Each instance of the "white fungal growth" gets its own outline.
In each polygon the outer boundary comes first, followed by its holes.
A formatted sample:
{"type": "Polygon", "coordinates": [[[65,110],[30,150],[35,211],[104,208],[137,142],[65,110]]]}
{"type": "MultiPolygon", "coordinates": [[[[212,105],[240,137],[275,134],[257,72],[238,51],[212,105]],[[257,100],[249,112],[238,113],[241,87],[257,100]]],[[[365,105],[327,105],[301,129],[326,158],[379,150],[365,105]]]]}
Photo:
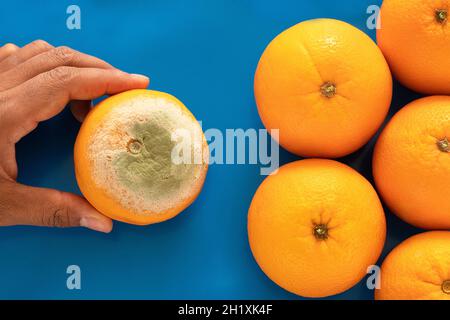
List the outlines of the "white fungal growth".
{"type": "Polygon", "coordinates": [[[203,159],[207,148],[201,127],[195,119],[172,101],[163,97],[155,97],[143,95],[136,97],[117,106],[107,114],[95,130],[89,141],[89,160],[91,165],[93,181],[111,197],[121,204],[124,208],[140,215],[146,215],[163,213],[193,197],[199,192],[205,177],[207,164],[203,161],[195,163],[173,163],[171,154],[173,149],[178,142],[177,137],[174,133],[180,130],[191,133],[192,141],[190,151],[193,159],[203,159]]]}

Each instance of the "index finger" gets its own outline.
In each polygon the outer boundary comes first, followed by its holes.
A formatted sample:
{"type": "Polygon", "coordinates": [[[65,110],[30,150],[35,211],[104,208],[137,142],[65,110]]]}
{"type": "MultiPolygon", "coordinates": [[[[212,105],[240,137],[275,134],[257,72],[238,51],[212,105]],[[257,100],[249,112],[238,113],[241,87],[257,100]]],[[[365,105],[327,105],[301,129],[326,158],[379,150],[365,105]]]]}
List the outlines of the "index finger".
{"type": "Polygon", "coordinates": [[[23,120],[30,120],[33,122],[40,122],[49,119],[62,111],[69,101],[74,100],[89,100],[97,98],[106,94],[114,94],[133,89],[147,88],[150,79],[144,75],[130,74],[114,69],[83,68],[67,67],[59,67],[39,75],[10,90],[6,91],[7,99],[11,101],[7,106],[13,108],[8,110],[8,116],[12,122],[21,122],[23,127],[23,120]]]}
{"type": "Polygon", "coordinates": [[[15,52],[19,49],[16,45],[11,43],[8,43],[0,47],[0,62],[15,52]]]}

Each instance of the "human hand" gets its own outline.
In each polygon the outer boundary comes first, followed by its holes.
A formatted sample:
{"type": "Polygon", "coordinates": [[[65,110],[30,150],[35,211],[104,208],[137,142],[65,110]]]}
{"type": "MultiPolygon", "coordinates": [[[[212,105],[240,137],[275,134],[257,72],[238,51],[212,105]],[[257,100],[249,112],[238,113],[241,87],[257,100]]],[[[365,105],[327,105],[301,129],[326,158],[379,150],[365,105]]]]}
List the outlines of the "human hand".
{"type": "Polygon", "coordinates": [[[15,154],[15,144],[23,137],[36,128],[39,122],[49,119],[61,112],[70,101],[71,109],[75,117],[81,121],[89,111],[91,104],[90,100],[106,94],[113,94],[136,88],[146,88],[150,80],[145,76],[129,74],[121,71],[101,60],[65,47],[56,48],[43,41],[38,40],[20,48],[12,44],[7,44],[0,48],[0,222],[0,226],[23,225],[66,227],[81,226],[103,232],[110,232],[112,228],[112,221],[98,212],[84,198],[77,195],[56,190],[26,186],[16,182],[18,172],[15,154]]]}

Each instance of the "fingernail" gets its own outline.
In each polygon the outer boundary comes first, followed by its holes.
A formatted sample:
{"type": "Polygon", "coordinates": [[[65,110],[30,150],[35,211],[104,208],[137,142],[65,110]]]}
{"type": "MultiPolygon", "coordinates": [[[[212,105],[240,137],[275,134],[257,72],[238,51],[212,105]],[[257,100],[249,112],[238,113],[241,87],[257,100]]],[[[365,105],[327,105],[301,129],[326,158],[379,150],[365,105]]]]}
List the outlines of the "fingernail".
{"type": "Polygon", "coordinates": [[[129,74],[132,76],[137,79],[147,81],[149,81],[149,77],[146,76],[141,74],[129,74]]]}
{"type": "Polygon", "coordinates": [[[110,224],[103,222],[96,218],[92,217],[82,217],[80,221],[80,226],[83,227],[96,231],[102,232],[104,233],[108,233],[112,230],[110,224]]]}

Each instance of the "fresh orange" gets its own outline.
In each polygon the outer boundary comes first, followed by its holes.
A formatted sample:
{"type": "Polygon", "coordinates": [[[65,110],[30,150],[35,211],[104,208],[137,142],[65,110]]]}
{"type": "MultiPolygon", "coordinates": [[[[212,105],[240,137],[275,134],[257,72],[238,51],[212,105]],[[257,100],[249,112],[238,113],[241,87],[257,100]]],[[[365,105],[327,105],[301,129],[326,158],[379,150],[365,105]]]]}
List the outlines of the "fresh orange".
{"type": "Polygon", "coordinates": [[[378,43],[388,62],[395,77],[404,85],[418,92],[429,94],[450,94],[450,58],[450,27],[448,19],[450,7],[450,0],[384,0],[380,11],[381,27],[377,32],[378,43]]]}
{"type": "Polygon", "coordinates": [[[363,278],[369,266],[375,264],[383,248],[386,232],[385,218],[382,206],[376,192],[367,180],[348,166],[332,160],[316,159],[309,159],[294,162],[281,167],[277,173],[266,178],[258,189],[250,206],[248,218],[248,232],[251,249],[257,262],[266,275],[281,287],[295,294],[307,297],[324,297],[340,293],[350,288],[363,278]]]}
{"type": "Polygon", "coordinates": [[[450,180],[450,97],[435,96],[416,100],[399,111],[388,124],[382,133],[375,147],[373,162],[373,172],[376,184],[382,197],[390,208],[403,220],[418,227],[429,229],[450,229],[450,180]]]}
{"type": "Polygon", "coordinates": [[[159,222],[172,218],[192,203],[201,190],[207,171],[207,163],[208,147],[200,126],[188,109],[177,98],[165,93],[146,90],[132,90],[111,97],[103,101],[89,113],[82,126],[76,141],[74,153],[76,176],[81,191],[88,201],[100,212],[114,219],[129,223],[142,225],[159,222]],[[184,152],[185,158],[178,157],[184,152]]]}
{"type": "Polygon", "coordinates": [[[276,37],[268,46],[261,57],[255,74],[254,89],[256,101],[261,119],[267,129],[279,129],[279,143],[289,151],[301,156],[316,157],[340,157],[353,152],[361,147],[373,136],[384,120],[390,105],[392,93],[392,78],[387,64],[381,52],[374,42],[363,32],[344,22],[330,19],[317,19],[300,23],[286,30],[276,37]]]}
{"type": "Polygon", "coordinates": [[[381,268],[380,285],[380,289],[375,290],[375,298],[378,300],[450,300],[450,232],[446,231],[433,231],[416,235],[404,241],[389,254],[383,263],[381,268]]]}

